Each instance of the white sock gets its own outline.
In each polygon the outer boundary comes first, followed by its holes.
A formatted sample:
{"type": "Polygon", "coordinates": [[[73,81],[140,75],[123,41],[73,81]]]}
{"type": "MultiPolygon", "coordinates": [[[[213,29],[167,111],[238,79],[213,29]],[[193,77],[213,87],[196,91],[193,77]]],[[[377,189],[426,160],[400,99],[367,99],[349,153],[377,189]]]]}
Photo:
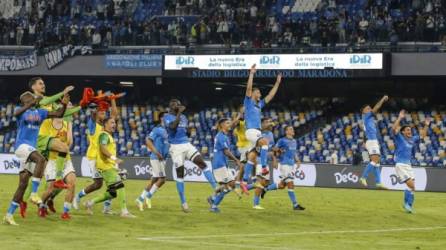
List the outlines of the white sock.
{"type": "Polygon", "coordinates": [[[152,186],[150,190],[150,194],[153,196],[154,193],[158,190],[158,186],[156,184],[152,185],[152,186]]]}
{"type": "Polygon", "coordinates": [[[141,194],[140,197],[143,201],[144,200],[147,194],[147,191],[144,189],[141,194]]]}

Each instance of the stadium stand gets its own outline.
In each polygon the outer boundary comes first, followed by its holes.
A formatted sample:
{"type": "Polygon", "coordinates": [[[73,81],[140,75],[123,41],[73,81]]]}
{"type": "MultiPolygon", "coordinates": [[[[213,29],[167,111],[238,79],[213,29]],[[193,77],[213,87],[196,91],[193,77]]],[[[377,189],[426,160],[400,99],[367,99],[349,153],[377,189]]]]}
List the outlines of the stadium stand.
{"type": "MultiPolygon", "coordinates": [[[[276,124],[273,132],[276,139],[283,136],[283,129],[286,124],[291,124],[297,129],[299,157],[305,162],[329,163],[334,152],[337,156],[338,162],[342,164],[353,164],[354,154],[358,154],[364,161],[368,161],[368,156],[364,147],[364,133],[361,127],[362,120],[360,112],[346,112],[339,115],[333,115],[333,106],[344,103],[341,99],[315,98],[304,98],[298,101],[291,102],[287,105],[273,103],[269,108],[265,110],[264,116],[272,118],[276,124]]],[[[118,142],[118,148],[120,156],[147,156],[149,152],[146,145],[146,138],[158,119],[158,113],[165,110],[165,98],[154,98],[155,102],[142,105],[123,105],[119,107],[120,118],[118,122],[118,130],[115,135],[118,142]]],[[[444,160],[446,145],[445,137],[446,131],[446,113],[436,109],[425,111],[417,108],[422,106],[422,102],[418,103],[413,100],[402,100],[403,106],[414,110],[407,115],[405,122],[416,126],[428,116],[434,118],[428,133],[428,137],[416,147],[414,165],[428,166],[446,166],[446,160],[444,160]]],[[[214,106],[188,112],[190,138],[192,143],[207,157],[212,157],[213,147],[213,140],[216,133],[216,121],[222,117],[234,117],[236,113],[237,102],[235,100],[219,107],[214,106]]],[[[398,115],[397,110],[384,111],[377,115],[378,128],[381,133],[380,141],[383,164],[394,164],[393,157],[395,147],[393,142],[391,127],[398,115]]],[[[73,128],[74,140],[72,152],[77,155],[85,154],[88,144],[86,136],[86,123],[90,114],[90,110],[85,110],[75,117],[73,128]]],[[[16,134],[15,130],[0,136],[0,152],[14,152],[13,146],[16,134]]],[[[14,104],[1,105],[1,118],[0,129],[9,125],[15,121],[12,116],[14,104]]],[[[234,143],[231,150],[239,155],[234,143]]],[[[414,126],[413,131],[414,135],[418,135],[418,130],[414,126]]],[[[231,137],[231,141],[235,142],[235,138],[231,137]]]]}
{"type": "Polygon", "coordinates": [[[222,1],[210,0],[101,0],[88,1],[78,0],[3,0],[0,4],[0,24],[1,30],[0,45],[35,45],[40,48],[60,44],[90,44],[99,48],[114,45],[159,45],[234,44],[255,48],[284,47],[293,47],[311,44],[320,44],[324,47],[337,44],[358,45],[373,45],[380,42],[395,44],[408,41],[445,42],[446,26],[444,0],[410,1],[384,0],[373,1],[367,0],[350,1],[346,0],[312,0],[240,1],[226,0],[222,1]]]}

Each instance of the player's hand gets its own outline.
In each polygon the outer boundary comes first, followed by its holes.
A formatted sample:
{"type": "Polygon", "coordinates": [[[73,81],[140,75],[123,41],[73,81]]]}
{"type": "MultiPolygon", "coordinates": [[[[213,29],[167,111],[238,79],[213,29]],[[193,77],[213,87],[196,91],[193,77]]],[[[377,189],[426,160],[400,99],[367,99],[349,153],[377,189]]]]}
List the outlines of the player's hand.
{"type": "Polygon", "coordinates": [[[157,157],[159,160],[160,161],[164,161],[164,159],[162,155],[158,152],[155,153],[157,157]]]}
{"type": "Polygon", "coordinates": [[[399,119],[403,119],[405,116],[405,110],[401,110],[398,117],[399,119]]]}
{"type": "Polygon", "coordinates": [[[118,158],[115,160],[115,163],[119,165],[123,163],[123,160],[118,158]]]}
{"type": "Polygon", "coordinates": [[[71,86],[67,86],[64,90],[63,93],[66,94],[67,94],[73,90],[74,90],[74,86],[70,85],[71,86]]]}
{"type": "Polygon", "coordinates": [[[250,69],[250,74],[255,74],[256,72],[256,64],[253,64],[250,69]]]}
{"type": "Polygon", "coordinates": [[[70,96],[68,94],[64,94],[62,101],[61,100],[62,104],[63,104],[67,105],[70,101],[70,96]]]}
{"type": "Polygon", "coordinates": [[[240,161],[238,159],[235,163],[239,168],[240,169],[243,167],[240,161]]]}
{"type": "Polygon", "coordinates": [[[179,107],[178,105],[177,112],[177,113],[181,113],[185,111],[186,107],[182,105],[180,105],[179,107]]]}
{"type": "Polygon", "coordinates": [[[384,96],[382,97],[384,98],[382,98],[384,102],[388,101],[389,99],[390,98],[386,95],[384,96]]]}
{"type": "Polygon", "coordinates": [[[282,77],[282,73],[280,73],[277,75],[276,82],[277,83],[281,83],[282,77]]]}

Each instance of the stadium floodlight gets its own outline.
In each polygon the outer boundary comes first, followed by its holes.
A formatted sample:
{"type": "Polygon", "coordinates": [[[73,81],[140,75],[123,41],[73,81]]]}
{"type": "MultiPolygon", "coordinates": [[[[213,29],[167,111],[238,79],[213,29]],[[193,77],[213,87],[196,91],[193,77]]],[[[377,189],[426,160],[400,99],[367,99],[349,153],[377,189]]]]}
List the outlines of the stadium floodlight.
{"type": "Polygon", "coordinates": [[[134,85],[134,83],[129,81],[121,81],[120,84],[121,86],[126,87],[133,87],[134,85]]]}
{"type": "Polygon", "coordinates": [[[215,90],[220,91],[223,89],[220,87],[216,87],[215,90]]]}

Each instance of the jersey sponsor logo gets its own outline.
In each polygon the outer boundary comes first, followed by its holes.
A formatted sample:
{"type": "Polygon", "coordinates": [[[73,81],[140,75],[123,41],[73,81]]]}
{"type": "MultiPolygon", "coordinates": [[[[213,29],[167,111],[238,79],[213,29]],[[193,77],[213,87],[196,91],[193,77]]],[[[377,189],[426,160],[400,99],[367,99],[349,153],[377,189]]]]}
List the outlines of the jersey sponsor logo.
{"type": "Polygon", "coordinates": [[[336,179],[336,184],[346,183],[350,182],[352,183],[356,183],[359,181],[359,177],[356,173],[352,172],[346,172],[347,168],[348,167],[345,167],[339,172],[334,173],[335,181],[336,179]]]}

